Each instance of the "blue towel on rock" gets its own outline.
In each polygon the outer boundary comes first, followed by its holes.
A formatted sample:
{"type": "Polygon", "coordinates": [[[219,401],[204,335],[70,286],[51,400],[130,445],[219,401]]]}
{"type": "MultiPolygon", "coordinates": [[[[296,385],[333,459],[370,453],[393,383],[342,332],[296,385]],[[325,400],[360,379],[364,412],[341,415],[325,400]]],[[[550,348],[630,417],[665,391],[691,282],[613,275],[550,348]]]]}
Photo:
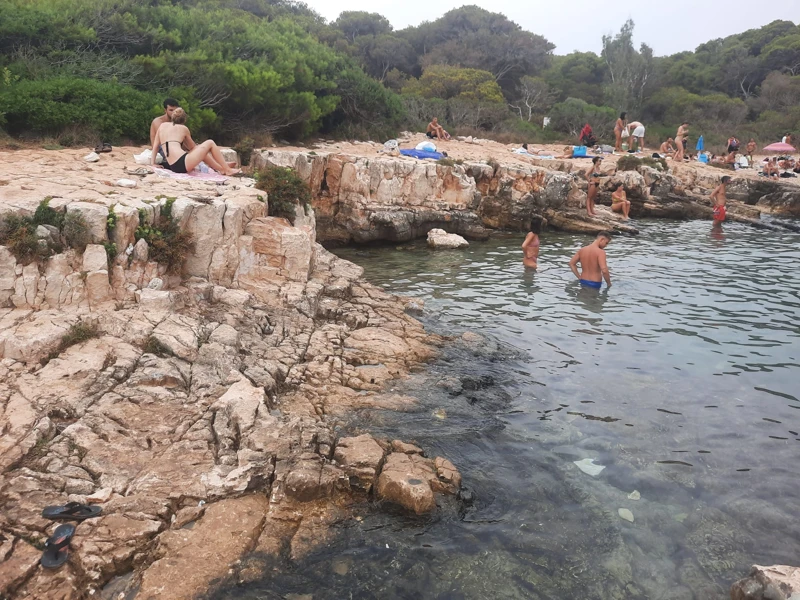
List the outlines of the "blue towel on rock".
{"type": "Polygon", "coordinates": [[[438,152],[434,152],[422,151],[414,149],[403,149],[399,151],[401,155],[413,157],[420,159],[427,159],[429,158],[437,160],[443,158],[443,154],[438,152]]]}

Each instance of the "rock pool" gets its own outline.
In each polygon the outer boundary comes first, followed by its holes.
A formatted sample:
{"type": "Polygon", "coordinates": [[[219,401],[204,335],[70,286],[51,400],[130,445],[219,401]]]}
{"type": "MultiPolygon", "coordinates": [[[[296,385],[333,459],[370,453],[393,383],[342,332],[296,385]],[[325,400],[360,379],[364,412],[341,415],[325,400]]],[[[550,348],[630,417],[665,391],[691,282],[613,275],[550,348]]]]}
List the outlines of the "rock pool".
{"type": "Polygon", "coordinates": [[[543,234],[538,273],[526,272],[521,265],[521,236],[502,234],[463,250],[431,251],[421,242],[400,246],[341,249],[336,253],[364,267],[366,279],[392,292],[426,299],[423,321],[430,331],[451,335],[472,332],[486,336],[485,342],[455,345],[425,371],[399,387],[421,400],[417,409],[408,413],[368,412],[359,415],[361,424],[377,434],[396,435],[451,459],[463,473],[465,489],[460,502],[445,506],[432,517],[410,517],[385,506],[364,505],[357,517],[340,525],[332,542],[298,563],[278,563],[269,578],[215,591],[213,597],[270,598],[636,599],[705,600],[729,598],[728,587],[754,564],[796,564],[800,558],[800,526],[794,517],[800,496],[800,274],[800,235],[766,232],[729,224],[715,233],[708,222],[643,222],[639,237],[616,237],[607,249],[614,286],[600,291],[579,289],[566,265],[572,253],[590,237],[549,233],[543,234]]]}

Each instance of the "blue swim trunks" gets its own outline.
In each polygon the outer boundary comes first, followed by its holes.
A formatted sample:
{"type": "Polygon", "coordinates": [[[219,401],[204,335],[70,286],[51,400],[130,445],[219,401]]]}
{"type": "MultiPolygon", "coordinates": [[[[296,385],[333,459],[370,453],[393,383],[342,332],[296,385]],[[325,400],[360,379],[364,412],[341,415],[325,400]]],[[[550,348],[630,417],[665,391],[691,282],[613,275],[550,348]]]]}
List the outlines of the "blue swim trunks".
{"type": "Polygon", "coordinates": [[[579,279],[581,286],[587,287],[595,289],[600,289],[602,284],[602,282],[591,281],[589,280],[579,279]]]}

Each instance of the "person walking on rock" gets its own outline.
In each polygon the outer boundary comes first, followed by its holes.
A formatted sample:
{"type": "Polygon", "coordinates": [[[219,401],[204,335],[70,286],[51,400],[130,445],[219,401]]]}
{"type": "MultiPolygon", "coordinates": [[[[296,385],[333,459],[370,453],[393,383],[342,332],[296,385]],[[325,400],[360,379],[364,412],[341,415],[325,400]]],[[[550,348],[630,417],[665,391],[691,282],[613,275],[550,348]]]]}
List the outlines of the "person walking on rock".
{"type": "Polygon", "coordinates": [[[569,264],[573,273],[579,280],[581,286],[596,289],[600,289],[602,285],[602,280],[605,279],[607,287],[611,287],[610,273],[607,265],[605,249],[611,239],[611,233],[602,230],[597,236],[593,243],[580,249],[572,258],[569,264]],[[581,267],[581,272],[578,271],[578,263],[581,267]]]}

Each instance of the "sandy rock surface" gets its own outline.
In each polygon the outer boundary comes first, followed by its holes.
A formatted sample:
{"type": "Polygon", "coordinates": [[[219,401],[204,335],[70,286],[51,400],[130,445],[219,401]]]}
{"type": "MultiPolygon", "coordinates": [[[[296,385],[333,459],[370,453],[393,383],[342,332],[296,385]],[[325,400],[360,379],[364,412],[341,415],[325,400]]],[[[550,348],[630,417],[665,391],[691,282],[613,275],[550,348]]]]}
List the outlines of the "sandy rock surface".
{"type": "MultiPolygon", "coordinates": [[[[142,598],[194,598],[222,576],[258,577],[258,564],[240,560],[252,551],[280,553],[287,547],[298,558],[328,538],[332,524],[350,517],[349,505],[370,498],[393,445],[364,433],[340,438],[333,426],[353,408],[406,408],[415,400],[385,391],[386,385],[435,356],[442,339],[429,335],[404,309],[415,302],[391,296],[361,280],[362,269],[331,254],[316,243],[313,215],[299,215],[294,224],[267,215],[267,199],[245,181],[183,182],[147,176],[131,189],[106,184],[122,177],[127,159],[115,152],[92,164],[52,154],[1,166],[20,174],[2,176],[3,207],[30,214],[46,194],[57,210],[79,210],[92,224],[92,240],[106,241],[109,208],[113,203],[118,222],[111,238],[132,251],[111,262],[100,243],[23,265],[0,246],[0,596],[18,598],[89,598],[136,588],[142,598]],[[132,239],[141,212],[151,220],[165,207],[166,197],[175,198],[171,214],[195,240],[180,276],[153,261],[146,245],[132,239]],[[42,506],[75,500],[102,506],[102,517],[79,523],[66,566],[53,572],[39,568],[40,547],[56,525],[40,517],[42,506]],[[78,325],[92,334],[65,346],[65,336],[78,325]]],[[[461,478],[454,466],[437,467],[433,459],[424,459],[447,485],[430,476],[434,493],[455,493],[461,478]]],[[[435,509],[436,495],[424,508],[435,509]]]]}
{"type": "Polygon", "coordinates": [[[792,600],[800,597],[800,568],[788,566],[762,566],[754,565],[748,577],[736,582],[731,589],[731,600],[792,600]]]}

